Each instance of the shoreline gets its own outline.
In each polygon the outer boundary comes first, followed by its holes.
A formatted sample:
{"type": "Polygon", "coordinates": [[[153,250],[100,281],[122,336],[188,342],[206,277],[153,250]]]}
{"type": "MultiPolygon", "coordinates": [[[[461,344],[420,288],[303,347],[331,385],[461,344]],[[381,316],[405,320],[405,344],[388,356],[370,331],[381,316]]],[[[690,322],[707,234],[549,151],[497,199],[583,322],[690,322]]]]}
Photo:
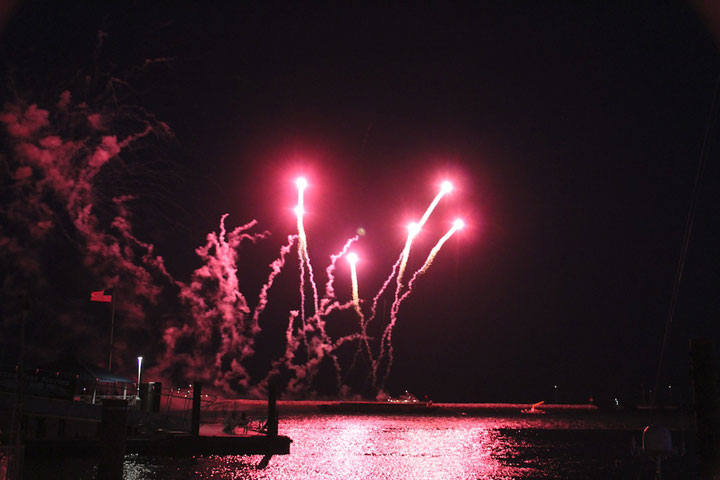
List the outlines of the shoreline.
{"type": "MultiPolygon", "coordinates": [[[[654,408],[641,406],[633,407],[602,408],[592,404],[545,404],[536,407],[543,412],[550,414],[592,414],[601,413],[624,414],[648,414],[653,413],[674,414],[689,413],[684,411],[679,407],[660,407],[654,408]]],[[[481,403],[459,402],[439,402],[432,404],[436,414],[461,414],[491,414],[495,413],[506,414],[520,413],[533,407],[531,403],[481,403]]],[[[277,400],[277,405],[283,414],[300,413],[320,413],[319,406],[324,405],[341,403],[341,400],[277,400]]],[[[267,410],[267,401],[260,399],[223,399],[212,405],[216,408],[221,405],[230,409],[267,410]]],[[[376,403],[368,400],[348,400],[348,402],[359,402],[376,403]]]]}

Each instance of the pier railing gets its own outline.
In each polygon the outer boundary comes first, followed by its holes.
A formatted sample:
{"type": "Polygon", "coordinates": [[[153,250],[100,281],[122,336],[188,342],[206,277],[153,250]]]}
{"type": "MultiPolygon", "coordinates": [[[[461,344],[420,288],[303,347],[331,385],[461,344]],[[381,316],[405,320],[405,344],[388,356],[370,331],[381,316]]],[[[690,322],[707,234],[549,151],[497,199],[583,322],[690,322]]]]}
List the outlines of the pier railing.
{"type": "MultiPolygon", "coordinates": [[[[163,388],[159,381],[141,385],[140,391],[133,390],[129,391],[125,390],[121,393],[98,389],[87,394],[76,394],[73,400],[93,404],[98,404],[108,399],[114,400],[119,399],[127,400],[130,406],[136,406],[144,410],[168,414],[188,411],[192,408],[193,396],[192,386],[185,388],[163,388]]],[[[217,395],[203,394],[201,400],[203,407],[211,405],[217,400],[217,395]]]]}

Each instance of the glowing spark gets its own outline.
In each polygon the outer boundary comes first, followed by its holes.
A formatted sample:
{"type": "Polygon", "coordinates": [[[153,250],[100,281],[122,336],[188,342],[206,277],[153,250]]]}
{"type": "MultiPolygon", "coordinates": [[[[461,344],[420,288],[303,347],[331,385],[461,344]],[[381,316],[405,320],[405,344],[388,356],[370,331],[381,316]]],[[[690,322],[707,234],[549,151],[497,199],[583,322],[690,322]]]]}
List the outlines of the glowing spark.
{"type": "Polygon", "coordinates": [[[414,222],[411,222],[408,226],[408,230],[409,238],[413,238],[418,235],[421,229],[421,227],[418,223],[414,222]]]}

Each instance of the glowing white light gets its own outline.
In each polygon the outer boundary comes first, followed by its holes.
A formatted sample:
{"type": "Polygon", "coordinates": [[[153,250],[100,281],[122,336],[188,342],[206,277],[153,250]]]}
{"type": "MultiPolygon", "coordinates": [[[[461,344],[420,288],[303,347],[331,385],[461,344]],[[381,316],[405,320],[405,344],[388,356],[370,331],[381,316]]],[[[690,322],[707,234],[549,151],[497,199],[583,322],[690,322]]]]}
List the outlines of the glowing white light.
{"type": "Polygon", "coordinates": [[[348,261],[351,265],[355,265],[357,263],[358,259],[358,257],[356,253],[352,252],[347,255],[347,259],[348,261]]]}
{"type": "Polygon", "coordinates": [[[408,224],[408,227],[409,235],[414,237],[415,236],[419,233],[421,228],[419,224],[420,223],[412,222],[408,224]]]}
{"type": "Polygon", "coordinates": [[[461,219],[456,219],[453,223],[453,227],[457,230],[464,228],[465,224],[463,220],[461,219]]]}
{"type": "Polygon", "coordinates": [[[305,177],[298,177],[295,181],[296,186],[299,190],[303,190],[307,187],[308,183],[305,177]]]}
{"type": "Polygon", "coordinates": [[[137,398],[139,399],[140,388],[141,380],[141,374],[143,357],[142,356],[138,356],[137,358],[138,362],[138,366],[137,387],[137,398]]]}
{"type": "Polygon", "coordinates": [[[443,181],[441,185],[441,193],[446,194],[444,193],[448,193],[453,190],[453,186],[451,182],[449,181],[443,181]]]}

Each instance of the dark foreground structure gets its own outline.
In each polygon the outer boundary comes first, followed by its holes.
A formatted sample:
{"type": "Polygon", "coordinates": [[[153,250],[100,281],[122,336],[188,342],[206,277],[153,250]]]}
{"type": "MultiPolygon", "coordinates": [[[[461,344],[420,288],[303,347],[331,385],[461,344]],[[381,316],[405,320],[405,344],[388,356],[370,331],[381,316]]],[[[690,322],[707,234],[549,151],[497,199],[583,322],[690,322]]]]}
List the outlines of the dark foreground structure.
{"type": "MultiPolygon", "coordinates": [[[[264,455],[258,468],[266,467],[272,456],[289,454],[291,439],[278,434],[278,415],[275,387],[269,387],[266,420],[248,429],[247,423],[236,435],[237,427],[226,430],[207,428],[201,434],[200,417],[203,398],[199,381],[193,384],[191,417],[188,428],[177,422],[172,423],[154,407],[142,412],[137,410],[143,405],[150,407],[152,402],[143,402],[120,398],[103,398],[100,404],[95,402],[95,394],[92,405],[80,405],[83,409],[59,409],[57,399],[44,401],[34,397],[33,409],[21,408],[15,416],[22,419],[18,424],[18,448],[1,454],[13,461],[5,468],[8,479],[22,479],[22,458],[83,457],[95,457],[98,463],[98,480],[122,480],[125,454],[135,454],[147,456],[186,457],[206,455],[264,455]],[[78,422],[88,428],[74,428],[78,422]],[[59,418],[58,413],[74,413],[59,418]],[[32,424],[32,432],[25,431],[32,424]],[[78,412],[87,414],[78,418],[78,412]]],[[[19,395],[23,400],[31,400],[25,395],[19,395]]],[[[81,402],[65,402],[72,406],[81,402]]],[[[26,402],[16,402],[22,407],[26,402]]]]}

